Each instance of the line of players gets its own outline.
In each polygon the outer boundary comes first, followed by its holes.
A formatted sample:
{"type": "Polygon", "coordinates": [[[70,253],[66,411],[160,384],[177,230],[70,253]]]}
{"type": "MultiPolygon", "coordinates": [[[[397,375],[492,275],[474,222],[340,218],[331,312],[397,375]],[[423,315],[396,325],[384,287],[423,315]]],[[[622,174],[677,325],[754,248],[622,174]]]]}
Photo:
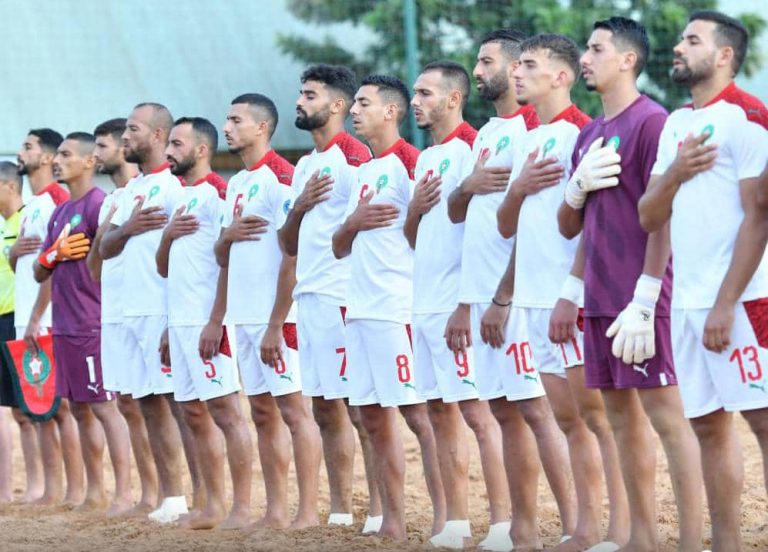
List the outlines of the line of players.
{"type": "Polygon", "coordinates": [[[32,230],[35,217],[26,207],[13,261],[20,283],[22,258],[42,285],[24,334],[31,346],[46,322],[38,314],[47,281],[52,283],[54,349],[59,372],[56,392],[69,400],[78,425],[87,475],[86,504],[104,504],[100,459],[106,434],[117,482],[112,514],[130,509],[128,430],[108,397],[115,391],[127,420],[142,481],[142,503],[152,519],[198,528],[237,528],[249,525],[252,446],[238,394],[242,386],[250,402],[267,494],[264,527],[315,526],[321,450],[328,470],[331,500],[329,523],[352,524],[351,489],[355,421],[366,459],[371,504],[364,531],[405,539],[404,455],[395,406],[418,439],[434,515],[432,545],[462,548],[470,538],[468,456],[461,418],[472,428],[480,448],[491,522],[483,549],[538,549],[537,486],[540,462],[559,508],[563,538],[556,550],[657,550],[653,427],[664,446],[678,508],[681,550],[702,550],[702,472],[710,508],[713,550],[738,550],[743,470],[731,412],[741,410],[768,453],[768,395],[762,365],[768,361],[768,266],[763,260],[768,233],[766,107],[732,83],[746,54],[747,34],[739,22],[716,12],[696,12],[675,49],[672,79],[689,88],[694,102],[669,115],[635,86],[649,55],[648,38],[639,23],[618,17],[595,23],[584,55],[568,37],[546,33],[527,39],[515,30],[497,30],[483,38],[473,73],[480,97],[493,103],[497,115],[477,132],[461,118],[471,87],[468,73],[454,62],[426,64],[410,95],[403,83],[390,76],[368,76],[358,86],[349,68],[317,65],[303,73],[295,125],[311,133],[316,148],[293,167],[269,147],[279,117],[271,99],[248,93],[232,100],[223,136],[246,167],[227,183],[211,171],[210,160],[217,147],[217,129],[203,118],[174,119],[160,104],[138,104],[123,127],[112,120],[91,134],[70,133],[54,153],[39,133],[31,132],[18,161],[34,182],[29,150],[51,158],[55,177],[69,186],[71,198],[53,209],[57,196],[45,187],[52,212],[32,230]],[[571,102],[570,90],[580,74],[602,100],[604,114],[592,121],[571,102]],[[435,144],[420,153],[398,135],[409,108],[435,144]],[[195,508],[188,515],[181,480],[182,449],[198,479],[195,508]],[[300,502],[292,522],[287,509],[287,470],[292,442],[300,502]],[[95,168],[112,176],[118,190],[106,198],[91,182],[95,168]],[[611,518],[606,535],[601,535],[603,473],[607,484],[611,518]],[[224,460],[229,462],[235,494],[228,512],[224,493],[224,460]],[[237,364],[230,357],[224,320],[235,327],[237,364]],[[343,130],[346,116],[373,152],[343,130]]]}

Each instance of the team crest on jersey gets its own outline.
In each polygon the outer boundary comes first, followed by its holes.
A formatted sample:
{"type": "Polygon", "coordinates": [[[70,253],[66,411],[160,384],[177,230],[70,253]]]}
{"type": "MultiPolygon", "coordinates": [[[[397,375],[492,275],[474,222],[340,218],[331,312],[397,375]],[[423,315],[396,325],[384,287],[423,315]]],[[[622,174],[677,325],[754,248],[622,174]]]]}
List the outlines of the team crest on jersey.
{"type": "Polygon", "coordinates": [[[325,166],[321,171],[319,175],[320,178],[327,176],[330,176],[331,172],[331,168],[329,166],[325,166]]]}
{"type": "Polygon", "coordinates": [[[257,184],[253,184],[249,190],[248,197],[249,202],[258,192],[259,190],[259,185],[257,184]]]}
{"type": "Polygon", "coordinates": [[[284,214],[288,214],[291,208],[291,201],[292,200],[288,199],[284,202],[283,206],[283,210],[284,214]]]}
{"type": "Polygon", "coordinates": [[[378,194],[382,189],[386,187],[388,183],[388,176],[385,174],[379,177],[376,183],[376,190],[378,194]]]}
{"type": "Polygon", "coordinates": [[[159,193],[160,189],[159,185],[154,185],[150,190],[148,197],[148,200],[150,200],[159,193]]]}
{"type": "Polygon", "coordinates": [[[707,124],[702,130],[701,134],[708,134],[707,138],[704,141],[705,143],[711,138],[714,133],[714,125],[710,124],[707,124]]]}
{"type": "Polygon", "coordinates": [[[32,214],[31,221],[34,222],[40,215],[40,209],[38,208],[34,210],[34,211],[32,214]]]}
{"type": "Polygon", "coordinates": [[[510,143],[510,138],[507,136],[502,136],[498,141],[496,145],[496,155],[497,155],[502,151],[508,147],[510,143]]]}
{"type": "Polygon", "coordinates": [[[556,139],[553,137],[551,137],[545,142],[542,153],[542,158],[546,157],[549,153],[553,150],[556,143],[556,139]]]}
{"type": "Polygon", "coordinates": [[[81,222],[82,218],[80,214],[78,213],[77,213],[72,216],[70,220],[70,224],[71,228],[73,228],[77,226],[81,222]]]}
{"type": "Polygon", "coordinates": [[[442,175],[446,173],[450,166],[450,160],[447,158],[440,163],[439,168],[439,174],[442,175]]]}
{"type": "Polygon", "coordinates": [[[39,350],[33,357],[27,350],[23,356],[23,364],[24,376],[29,385],[33,386],[36,390],[39,396],[43,395],[42,386],[51,374],[51,365],[50,360],[47,355],[43,350],[39,350]]]}
{"type": "Polygon", "coordinates": [[[197,197],[193,197],[188,203],[186,209],[188,213],[190,211],[197,205],[198,201],[197,197]]]}
{"type": "Polygon", "coordinates": [[[618,135],[614,135],[608,140],[606,145],[611,147],[616,151],[618,150],[621,141],[619,136],[618,135]]]}

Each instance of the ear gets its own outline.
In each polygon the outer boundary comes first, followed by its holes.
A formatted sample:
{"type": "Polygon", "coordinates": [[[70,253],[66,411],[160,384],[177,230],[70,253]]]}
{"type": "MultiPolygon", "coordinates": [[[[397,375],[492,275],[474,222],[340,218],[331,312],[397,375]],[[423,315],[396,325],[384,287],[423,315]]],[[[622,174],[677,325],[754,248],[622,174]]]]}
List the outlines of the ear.
{"type": "Polygon", "coordinates": [[[40,156],[40,164],[43,165],[51,165],[56,154],[51,152],[45,151],[43,151],[40,156]]]}
{"type": "Polygon", "coordinates": [[[332,102],[331,101],[330,108],[330,112],[333,114],[344,113],[346,108],[346,103],[343,98],[338,98],[332,102]]]}
{"type": "Polygon", "coordinates": [[[623,54],[623,60],[621,66],[621,71],[634,71],[634,69],[638,60],[637,53],[630,50],[623,54]]]}
{"type": "Polygon", "coordinates": [[[90,169],[94,167],[96,162],[95,163],[95,158],[93,154],[86,156],[85,155],[84,162],[85,168],[90,169]]]}
{"type": "Polygon", "coordinates": [[[717,50],[715,65],[718,67],[726,66],[732,68],[733,60],[735,53],[731,46],[725,46],[717,50]]]}
{"type": "Polygon", "coordinates": [[[158,127],[152,130],[152,135],[153,139],[159,142],[167,144],[168,140],[168,135],[162,128],[158,127]]]}
{"type": "Polygon", "coordinates": [[[202,142],[196,146],[195,151],[195,157],[199,159],[200,158],[207,158],[209,150],[208,143],[202,142]]]}
{"type": "Polygon", "coordinates": [[[520,65],[520,60],[514,60],[508,64],[507,67],[507,74],[508,78],[512,78],[514,70],[520,65]]]}
{"type": "Polygon", "coordinates": [[[462,93],[458,90],[452,90],[448,97],[448,107],[453,109],[457,108],[461,108],[462,103],[463,99],[462,93]]]}
{"type": "Polygon", "coordinates": [[[386,120],[396,120],[398,113],[398,108],[396,104],[390,103],[385,106],[384,114],[386,120]]]}

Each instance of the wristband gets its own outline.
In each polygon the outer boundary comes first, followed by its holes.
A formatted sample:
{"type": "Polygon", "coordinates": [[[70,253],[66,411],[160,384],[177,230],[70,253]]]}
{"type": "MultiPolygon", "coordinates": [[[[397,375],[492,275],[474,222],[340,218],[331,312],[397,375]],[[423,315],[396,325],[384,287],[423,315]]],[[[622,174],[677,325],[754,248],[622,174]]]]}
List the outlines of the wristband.
{"type": "Polygon", "coordinates": [[[649,308],[654,308],[660,294],[662,286],[662,280],[645,274],[641,274],[637,281],[634,293],[633,302],[649,308]]]}
{"type": "Polygon", "coordinates": [[[579,278],[570,274],[569,274],[563,284],[559,297],[572,303],[578,306],[583,305],[584,293],[584,282],[579,278]]]}
{"type": "Polygon", "coordinates": [[[58,263],[58,257],[57,244],[55,244],[45,251],[39,255],[38,259],[38,263],[45,268],[49,270],[53,270],[58,263]]]}
{"type": "Polygon", "coordinates": [[[512,302],[513,301],[510,301],[506,303],[502,303],[498,301],[497,301],[495,297],[492,297],[492,303],[497,306],[502,307],[507,307],[511,306],[512,302]]]}

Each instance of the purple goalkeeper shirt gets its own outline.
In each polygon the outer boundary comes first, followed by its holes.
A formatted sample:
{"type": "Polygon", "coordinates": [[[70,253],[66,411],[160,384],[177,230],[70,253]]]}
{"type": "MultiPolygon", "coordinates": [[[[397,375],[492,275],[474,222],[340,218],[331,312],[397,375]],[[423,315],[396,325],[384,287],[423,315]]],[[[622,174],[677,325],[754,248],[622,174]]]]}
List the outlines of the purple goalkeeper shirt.
{"type": "MultiPolygon", "coordinates": [[[[101,300],[100,286],[91,279],[85,258],[80,260],[59,262],[55,267],[52,274],[52,299],[53,335],[82,336],[98,336],[100,332],[101,300]]],[[[47,236],[43,246],[44,252],[52,245],[60,234],[66,223],[71,225],[70,235],[82,232],[93,242],[98,226],[99,211],[106,194],[101,189],[94,187],[79,199],[66,201],[57,207],[50,218],[47,236]]]]}
{"type": "MultiPolygon", "coordinates": [[[[660,134],[667,116],[666,110],[646,96],[640,96],[619,115],[609,120],[602,115],[585,126],[578,137],[573,154],[574,169],[593,141],[600,137],[604,137],[604,144],[614,144],[621,157],[621,172],[618,186],[592,192],[588,195],[584,210],[583,238],[585,245],[585,266],[584,270],[585,296],[584,315],[592,317],[615,317],[632,301],[636,281],[642,272],[648,236],[640,225],[637,204],[646,189],[652,168],[655,162],[660,134]]],[[[672,267],[670,259],[663,281],[662,291],[656,309],[656,316],[668,317],[670,312],[672,267]]]]}

